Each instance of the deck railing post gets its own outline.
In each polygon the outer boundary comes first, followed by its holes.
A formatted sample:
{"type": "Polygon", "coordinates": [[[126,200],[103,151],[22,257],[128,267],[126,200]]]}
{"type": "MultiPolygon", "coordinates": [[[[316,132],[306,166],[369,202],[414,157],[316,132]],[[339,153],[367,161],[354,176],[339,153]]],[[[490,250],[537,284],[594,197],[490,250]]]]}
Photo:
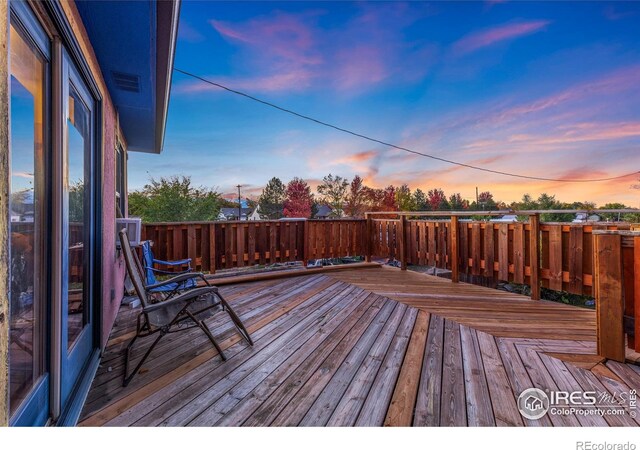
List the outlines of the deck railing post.
{"type": "Polygon", "coordinates": [[[303,232],[303,255],[302,257],[303,261],[303,265],[306,267],[308,264],[309,244],[310,246],[309,239],[310,236],[309,231],[309,221],[305,219],[304,223],[303,232]]]}
{"type": "Polygon", "coordinates": [[[531,295],[531,300],[540,300],[540,286],[539,273],[541,256],[540,237],[540,214],[533,214],[529,216],[530,230],[529,240],[530,248],[530,273],[531,295]]]}
{"type": "Polygon", "coordinates": [[[371,262],[372,254],[372,243],[373,235],[372,237],[373,232],[372,221],[371,217],[369,213],[365,213],[366,227],[366,237],[365,241],[366,247],[365,262],[371,262]]]}
{"type": "Polygon", "coordinates": [[[216,269],[216,223],[211,223],[209,227],[209,247],[210,269],[210,273],[215,275],[216,269]]]}
{"type": "Polygon", "coordinates": [[[618,234],[594,231],[593,235],[594,243],[594,291],[596,299],[597,339],[597,345],[598,355],[610,359],[620,362],[625,362],[624,314],[623,270],[621,236],[618,234]]]}
{"type": "Polygon", "coordinates": [[[455,283],[459,283],[459,267],[458,232],[458,216],[451,216],[450,228],[451,248],[451,281],[455,283]]]}
{"type": "Polygon", "coordinates": [[[406,215],[400,215],[399,228],[398,238],[399,254],[400,262],[401,266],[401,270],[406,270],[407,266],[406,257],[406,233],[405,229],[406,223],[406,215]]]}

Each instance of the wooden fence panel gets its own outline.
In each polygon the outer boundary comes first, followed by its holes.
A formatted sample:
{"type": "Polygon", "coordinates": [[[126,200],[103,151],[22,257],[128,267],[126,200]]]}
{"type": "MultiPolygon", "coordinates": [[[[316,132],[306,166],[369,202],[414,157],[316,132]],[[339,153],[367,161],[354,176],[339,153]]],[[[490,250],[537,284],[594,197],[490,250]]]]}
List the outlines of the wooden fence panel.
{"type": "Polygon", "coordinates": [[[484,233],[485,234],[484,241],[484,266],[485,264],[483,275],[486,277],[494,278],[495,248],[496,243],[495,236],[495,231],[494,227],[492,223],[485,224],[484,233]]]}
{"type": "MultiPolygon", "coordinates": [[[[400,258],[400,220],[382,219],[371,219],[371,231],[367,236],[367,221],[360,219],[341,219],[337,220],[173,223],[144,224],[141,238],[154,241],[153,249],[157,259],[172,260],[191,258],[194,270],[205,271],[284,262],[366,255],[369,247],[373,256],[394,259],[400,258]]],[[[589,224],[543,223],[539,225],[538,239],[531,240],[531,225],[522,223],[458,222],[458,253],[459,271],[468,275],[481,276],[519,283],[530,283],[532,278],[531,260],[535,256],[540,266],[537,274],[542,286],[577,294],[592,295],[594,267],[593,230],[627,230],[629,224],[589,224]],[[538,247],[531,249],[531,242],[536,242],[538,247]]],[[[406,263],[451,268],[450,222],[441,220],[406,220],[404,249],[406,263]]],[[[168,270],[178,270],[172,267],[161,267],[168,270]]]]}
{"type": "Polygon", "coordinates": [[[480,263],[482,255],[481,252],[481,223],[473,223],[471,230],[471,253],[472,275],[480,275],[480,263]]]}
{"type": "Polygon", "coordinates": [[[524,284],[525,263],[524,256],[525,250],[524,227],[524,223],[513,223],[513,281],[520,284],[524,284]]]}
{"type": "Polygon", "coordinates": [[[503,281],[508,281],[509,277],[509,225],[506,223],[500,223],[498,229],[498,259],[499,265],[498,274],[498,278],[503,281]]]}
{"type": "Polygon", "coordinates": [[[469,224],[465,223],[461,223],[459,227],[459,251],[461,263],[459,270],[464,273],[468,274],[469,272],[470,238],[469,240],[469,224]]]}

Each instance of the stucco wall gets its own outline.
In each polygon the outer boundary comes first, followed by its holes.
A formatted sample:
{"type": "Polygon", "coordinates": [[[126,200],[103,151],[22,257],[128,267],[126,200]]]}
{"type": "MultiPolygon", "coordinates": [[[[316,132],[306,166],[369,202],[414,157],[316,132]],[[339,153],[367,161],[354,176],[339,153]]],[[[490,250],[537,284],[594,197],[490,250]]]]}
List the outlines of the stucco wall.
{"type": "MultiPolygon", "coordinates": [[[[8,89],[8,38],[9,34],[8,9],[6,2],[1,2],[0,7],[0,217],[7,218],[9,214],[8,196],[9,150],[9,112],[8,89]]],[[[3,219],[0,223],[0,427],[7,426],[9,417],[9,385],[8,381],[9,371],[8,363],[9,323],[9,304],[8,255],[9,230],[7,221],[3,219]]]]}
{"type": "Polygon", "coordinates": [[[116,136],[118,132],[116,112],[108,92],[97,61],[74,1],[70,0],[63,0],[61,3],[84,55],[93,73],[94,78],[101,92],[102,98],[102,135],[103,173],[102,193],[103,225],[102,248],[103,252],[102,265],[102,333],[101,346],[106,344],[123,296],[123,286],[126,268],[120,253],[116,253],[115,212],[116,204],[115,200],[116,136]]]}

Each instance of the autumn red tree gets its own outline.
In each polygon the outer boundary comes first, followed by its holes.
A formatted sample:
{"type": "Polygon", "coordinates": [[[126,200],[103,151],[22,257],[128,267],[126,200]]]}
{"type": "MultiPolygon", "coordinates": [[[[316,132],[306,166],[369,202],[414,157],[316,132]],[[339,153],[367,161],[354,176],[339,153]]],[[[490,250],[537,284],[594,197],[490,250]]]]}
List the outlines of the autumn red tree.
{"type": "Polygon", "coordinates": [[[292,218],[310,218],[313,201],[313,197],[309,185],[303,180],[299,178],[295,178],[288,183],[285,193],[286,198],[284,202],[284,216],[292,218]]]}
{"type": "Polygon", "coordinates": [[[382,201],[382,211],[397,211],[398,207],[396,195],[396,188],[392,185],[388,185],[384,190],[384,195],[382,201]]]}
{"type": "Polygon", "coordinates": [[[358,175],[356,175],[350,184],[346,199],[345,214],[351,217],[362,217],[366,209],[367,197],[367,187],[364,186],[362,178],[358,175]]]}
{"type": "Polygon", "coordinates": [[[481,192],[478,196],[478,209],[482,208],[484,210],[490,210],[495,209],[497,205],[492,194],[488,191],[484,191],[486,192],[481,192]]]}
{"type": "Polygon", "coordinates": [[[438,188],[434,188],[436,189],[429,190],[427,194],[427,202],[430,209],[434,211],[445,209],[448,207],[448,203],[445,194],[443,190],[438,188]]]}
{"type": "Polygon", "coordinates": [[[378,189],[372,188],[365,186],[364,188],[365,208],[369,211],[374,212],[383,211],[383,202],[385,195],[384,191],[382,189],[378,189]]]}

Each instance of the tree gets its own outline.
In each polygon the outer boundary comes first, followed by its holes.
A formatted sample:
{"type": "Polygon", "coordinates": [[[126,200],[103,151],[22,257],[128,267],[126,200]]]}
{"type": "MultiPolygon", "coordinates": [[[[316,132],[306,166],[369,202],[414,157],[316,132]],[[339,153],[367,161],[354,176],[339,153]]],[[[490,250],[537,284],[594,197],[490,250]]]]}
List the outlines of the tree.
{"type": "Polygon", "coordinates": [[[313,199],[309,185],[303,180],[296,177],[288,183],[285,193],[284,210],[284,217],[307,218],[311,218],[313,199]]]}
{"type": "Polygon", "coordinates": [[[348,193],[346,197],[346,203],[345,212],[347,216],[354,217],[362,217],[365,211],[367,199],[366,197],[367,189],[359,175],[356,175],[350,184],[348,193]]]}
{"type": "Polygon", "coordinates": [[[397,211],[398,207],[396,199],[396,189],[393,185],[389,185],[383,190],[382,203],[381,208],[382,206],[382,211],[397,211]]]}
{"type": "MultiPolygon", "coordinates": [[[[536,202],[537,204],[537,208],[541,210],[566,209],[570,209],[572,206],[557,201],[555,195],[550,195],[546,193],[541,193],[536,202]]],[[[567,222],[573,220],[574,214],[570,213],[566,214],[552,213],[541,214],[541,220],[548,222],[567,222]]]]}
{"type": "Polygon", "coordinates": [[[428,209],[428,205],[426,196],[424,192],[419,188],[417,188],[414,192],[413,196],[414,198],[415,207],[417,211],[424,211],[428,209]]]}
{"type": "Polygon", "coordinates": [[[332,216],[342,217],[347,190],[349,183],[346,179],[339,176],[334,176],[330,174],[323,178],[323,182],[317,187],[317,191],[320,196],[320,201],[330,206],[333,211],[332,216]]]}
{"type": "MultiPolygon", "coordinates": [[[[640,214],[636,213],[598,213],[602,218],[611,221],[615,221],[620,220],[626,222],[640,222],[640,214]]],[[[620,203],[608,203],[603,206],[599,209],[631,209],[630,207],[624,204],[620,203]]]]}
{"type": "Polygon", "coordinates": [[[486,210],[492,210],[496,209],[496,203],[492,194],[488,191],[483,191],[478,196],[479,209],[486,210]]]}
{"type": "Polygon", "coordinates": [[[163,177],[158,180],[151,178],[141,191],[130,192],[129,197],[129,213],[134,216],[140,216],[144,222],[173,222],[217,220],[223,201],[219,193],[208,188],[192,186],[190,177],[182,176],[172,176],[167,178],[163,177]]]}
{"type": "Polygon", "coordinates": [[[258,202],[260,215],[265,218],[275,220],[282,218],[283,214],[284,202],[286,197],[285,186],[279,178],[273,177],[267,184],[263,190],[258,202]]]}
{"type": "Polygon", "coordinates": [[[69,211],[69,221],[77,223],[79,222],[83,222],[85,218],[84,212],[85,198],[85,186],[84,181],[81,179],[74,182],[69,183],[68,205],[69,211]]]}
{"type": "Polygon", "coordinates": [[[245,198],[247,207],[253,210],[254,209],[257,207],[258,203],[255,199],[245,198]]]}
{"type": "Polygon", "coordinates": [[[427,203],[430,210],[436,211],[446,209],[448,209],[448,203],[445,194],[443,190],[438,188],[434,188],[436,189],[429,190],[427,194],[427,203]]]}
{"type": "Polygon", "coordinates": [[[385,191],[381,189],[370,188],[365,186],[363,189],[364,191],[364,196],[366,205],[366,209],[373,212],[386,211],[385,206],[384,208],[385,191]]]}
{"type": "Polygon", "coordinates": [[[396,189],[395,193],[396,203],[398,207],[401,211],[414,211],[416,208],[416,204],[414,196],[412,194],[410,189],[407,184],[403,184],[403,185],[396,189]]]}
{"type": "Polygon", "coordinates": [[[460,193],[454,193],[449,198],[449,206],[452,211],[460,211],[465,210],[469,208],[469,201],[462,198],[460,193]]]}

